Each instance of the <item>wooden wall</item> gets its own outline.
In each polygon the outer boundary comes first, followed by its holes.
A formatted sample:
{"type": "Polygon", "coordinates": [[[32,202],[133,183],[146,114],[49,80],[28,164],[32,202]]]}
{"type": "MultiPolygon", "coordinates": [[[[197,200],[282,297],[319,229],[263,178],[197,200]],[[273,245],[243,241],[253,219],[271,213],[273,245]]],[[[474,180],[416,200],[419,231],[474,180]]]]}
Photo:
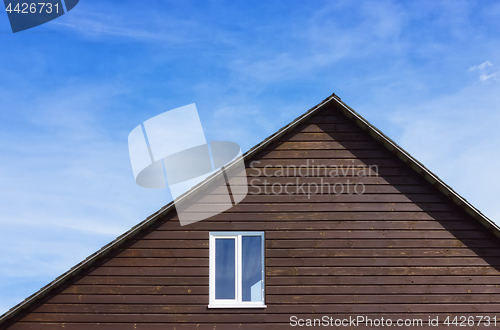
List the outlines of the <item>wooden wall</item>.
{"type": "MultiPolygon", "coordinates": [[[[81,330],[85,329],[176,329],[223,330],[246,329],[291,329],[289,322],[292,315],[304,318],[318,318],[324,315],[340,318],[361,315],[377,318],[419,318],[455,316],[500,315],[500,241],[335,109],[328,107],[248,161],[261,161],[254,167],[274,166],[267,171],[276,174],[279,165],[306,165],[308,159],[315,161],[314,165],[339,166],[377,165],[379,176],[363,177],[322,177],[325,183],[363,183],[366,190],[364,194],[319,195],[287,194],[273,195],[257,194],[265,178],[270,183],[318,183],[321,177],[257,177],[259,170],[248,168],[249,181],[256,180],[243,202],[224,213],[207,220],[182,227],[172,214],[60,288],[1,328],[12,330],[35,329],[43,330],[54,329],[81,330]],[[208,232],[213,231],[266,231],[266,309],[208,309],[208,232]]],[[[437,328],[425,326],[419,329],[437,328]]]]}

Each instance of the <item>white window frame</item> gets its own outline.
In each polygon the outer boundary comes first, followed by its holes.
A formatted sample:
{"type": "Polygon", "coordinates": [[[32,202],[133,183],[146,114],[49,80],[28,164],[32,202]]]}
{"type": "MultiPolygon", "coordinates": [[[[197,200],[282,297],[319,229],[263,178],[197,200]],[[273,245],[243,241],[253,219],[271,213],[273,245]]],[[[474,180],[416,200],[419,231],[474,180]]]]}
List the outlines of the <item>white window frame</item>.
{"type": "Polygon", "coordinates": [[[265,248],[264,231],[254,232],[209,232],[209,303],[208,308],[266,308],[265,301],[265,258],[264,254],[265,248]],[[262,288],[261,294],[262,300],[258,302],[252,302],[242,301],[242,236],[260,236],[261,238],[262,281],[262,288]],[[216,238],[235,238],[235,278],[235,299],[215,299],[215,242],[216,238]]]}

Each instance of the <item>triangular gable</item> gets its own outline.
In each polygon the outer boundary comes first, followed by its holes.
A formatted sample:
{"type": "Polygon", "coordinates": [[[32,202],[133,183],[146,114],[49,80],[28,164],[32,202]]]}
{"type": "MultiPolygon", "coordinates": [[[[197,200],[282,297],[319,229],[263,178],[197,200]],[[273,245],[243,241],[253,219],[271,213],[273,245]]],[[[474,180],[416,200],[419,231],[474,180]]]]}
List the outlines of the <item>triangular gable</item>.
{"type": "MultiPolygon", "coordinates": [[[[279,150],[280,139],[288,133],[299,130],[300,126],[305,124],[311,117],[326,109],[332,109],[339,111],[357,125],[361,132],[367,133],[384,147],[384,151],[393,154],[435,187],[447,198],[451,199],[457,206],[465,211],[495,235],[500,237],[500,228],[486,217],[455,192],[441,180],[395,143],[344,103],[334,94],[254,147],[244,154],[244,159],[249,162],[253,157],[267,152],[266,147],[275,146],[274,152],[291,152],[290,150],[284,151],[279,150]]],[[[126,242],[136,237],[154,224],[160,219],[164,218],[175,210],[173,203],[170,203],[98,251],[59,277],[23,302],[13,308],[0,318],[0,324],[12,317],[22,310],[28,307],[34,302],[61,285],[77,274],[90,267],[97,261],[103,258],[126,242]]],[[[192,193],[197,189],[201,189],[208,183],[201,183],[192,193]]],[[[234,206],[235,210],[244,209],[244,206],[234,206]]],[[[320,144],[317,151],[311,150],[310,155],[321,150],[320,144]]],[[[293,145],[293,140],[285,142],[293,145]]],[[[322,130],[329,124],[325,123],[322,130]]],[[[219,217],[224,219],[224,213],[219,217]]],[[[364,154],[358,150],[359,155],[364,154]]],[[[317,210],[319,215],[322,210],[317,210]]],[[[265,160],[265,156],[260,158],[265,160]]],[[[189,197],[190,193],[185,196],[189,197]]]]}

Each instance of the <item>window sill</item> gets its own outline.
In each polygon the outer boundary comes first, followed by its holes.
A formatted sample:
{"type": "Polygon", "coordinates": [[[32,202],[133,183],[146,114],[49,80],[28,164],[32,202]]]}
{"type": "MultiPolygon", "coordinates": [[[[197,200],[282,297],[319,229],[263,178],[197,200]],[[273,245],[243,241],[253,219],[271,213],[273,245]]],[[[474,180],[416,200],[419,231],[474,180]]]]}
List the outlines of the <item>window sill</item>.
{"type": "Polygon", "coordinates": [[[238,304],[210,304],[209,303],[208,308],[267,308],[267,306],[265,305],[256,305],[238,304]]]}

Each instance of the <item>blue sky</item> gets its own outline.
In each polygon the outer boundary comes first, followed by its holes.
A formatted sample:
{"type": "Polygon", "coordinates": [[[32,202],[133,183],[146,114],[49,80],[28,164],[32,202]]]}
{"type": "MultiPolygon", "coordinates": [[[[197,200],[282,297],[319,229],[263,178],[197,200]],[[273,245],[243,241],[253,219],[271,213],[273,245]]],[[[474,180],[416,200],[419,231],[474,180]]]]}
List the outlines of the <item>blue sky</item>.
{"type": "Polygon", "coordinates": [[[167,203],[170,197],[169,192],[142,188],[134,183],[128,152],[127,139],[129,132],[140,123],[162,112],[195,102],[208,140],[227,140],[238,142],[245,151],[334,92],[348,104],[403,147],[494,221],[500,223],[498,197],[500,156],[498,152],[500,111],[500,3],[496,1],[341,1],[150,1],[146,2],[82,0],[71,12],[52,22],[12,35],[6,13],[0,15],[0,196],[0,314],[5,311],[167,203]]]}

